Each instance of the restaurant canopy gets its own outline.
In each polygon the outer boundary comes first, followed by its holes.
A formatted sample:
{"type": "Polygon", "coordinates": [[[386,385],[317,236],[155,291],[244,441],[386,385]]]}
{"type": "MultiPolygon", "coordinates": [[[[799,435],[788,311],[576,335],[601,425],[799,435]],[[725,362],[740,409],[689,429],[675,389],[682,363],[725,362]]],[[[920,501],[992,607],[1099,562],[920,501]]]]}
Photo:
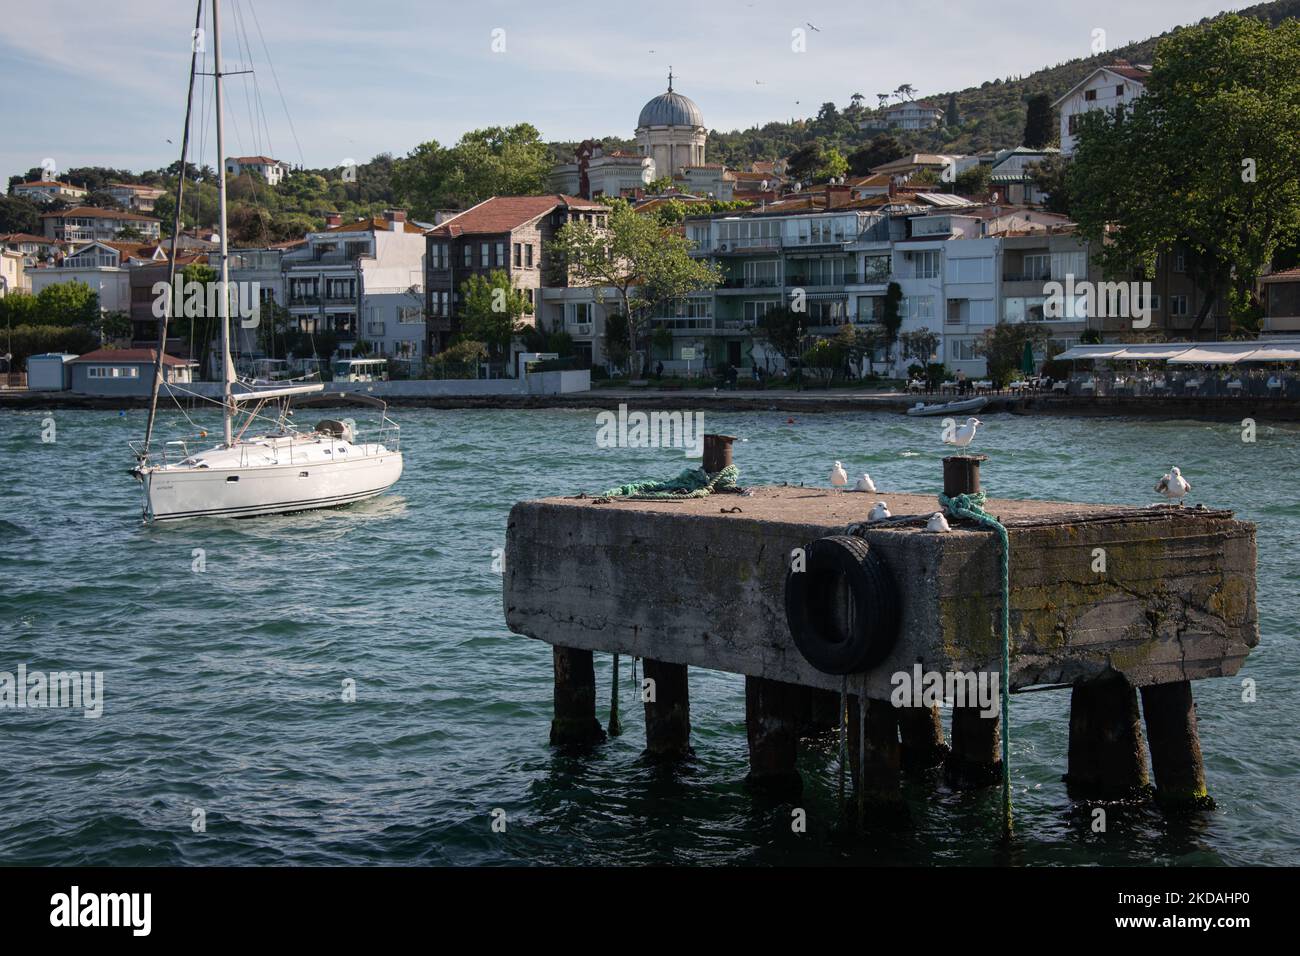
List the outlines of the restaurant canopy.
{"type": "Polygon", "coordinates": [[[1149,361],[1165,361],[1172,364],[1207,365],[1224,365],[1245,362],[1300,362],[1300,341],[1263,344],[1255,342],[1179,343],[1175,342],[1136,344],[1078,344],[1053,357],[1068,360],[1149,361]]]}

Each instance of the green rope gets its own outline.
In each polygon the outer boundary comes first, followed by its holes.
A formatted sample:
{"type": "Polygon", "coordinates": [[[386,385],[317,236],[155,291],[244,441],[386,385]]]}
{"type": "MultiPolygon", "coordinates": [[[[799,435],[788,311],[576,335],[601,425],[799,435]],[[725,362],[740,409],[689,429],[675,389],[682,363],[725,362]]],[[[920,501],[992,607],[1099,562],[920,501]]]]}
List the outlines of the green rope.
{"type": "Polygon", "coordinates": [[[688,499],[705,498],[716,491],[736,489],[739,470],[735,465],[730,465],[718,472],[712,474],[701,468],[690,468],[680,473],[676,478],[665,481],[649,480],[628,483],[602,493],[603,497],[639,500],[688,499]]]}
{"type": "Polygon", "coordinates": [[[986,512],[983,507],[987,499],[983,492],[960,494],[950,498],[940,492],[937,498],[952,517],[971,519],[997,532],[1001,543],[1000,571],[1002,595],[1001,622],[1002,646],[1001,671],[1001,725],[1002,793],[1004,837],[1009,838],[1012,831],[1012,812],[1009,749],[1010,628],[1009,613],[1009,538],[1006,528],[994,517],[986,512]]]}

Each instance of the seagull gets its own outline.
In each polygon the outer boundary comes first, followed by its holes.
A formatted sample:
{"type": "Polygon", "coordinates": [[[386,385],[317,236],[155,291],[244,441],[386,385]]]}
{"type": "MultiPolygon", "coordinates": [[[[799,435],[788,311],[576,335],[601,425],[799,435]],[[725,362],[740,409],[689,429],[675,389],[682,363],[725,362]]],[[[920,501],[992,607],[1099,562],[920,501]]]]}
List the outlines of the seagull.
{"type": "Polygon", "coordinates": [[[928,532],[941,533],[951,531],[950,527],[945,517],[942,512],[935,512],[930,517],[925,528],[928,532]]]}
{"type": "Polygon", "coordinates": [[[1163,476],[1155,486],[1154,490],[1164,495],[1167,499],[1176,500],[1181,505],[1185,496],[1191,492],[1191,484],[1183,478],[1178,467],[1172,467],[1169,473],[1163,476]]]}
{"type": "Polygon", "coordinates": [[[976,418],[971,417],[966,420],[966,424],[957,428],[951,438],[945,438],[943,442],[960,447],[965,447],[970,445],[975,436],[977,426],[984,424],[976,418]]]}
{"type": "Polygon", "coordinates": [[[861,477],[856,483],[855,490],[859,492],[864,492],[873,493],[877,490],[875,485],[868,473],[863,473],[861,477]]]}
{"type": "Polygon", "coordinates": [[[809,22],[806,22],[806,25],[811,29],[816,32],[821,32],[820,28],[818,28],[814,25],[809,22]]]}
{"type": "Polygon", "coordinates": [[[830,479],[832,486],[838,489],[842,489],[847,484],[848,476],[840,461],[836,460],[830,474],[830,479]]]}
{"type": "Polygon", "coordinates": [[[868,521],[873,522],[886,519],[892,516],[885,501],[878,501],[872,509],[868,516],[868,521]]]}

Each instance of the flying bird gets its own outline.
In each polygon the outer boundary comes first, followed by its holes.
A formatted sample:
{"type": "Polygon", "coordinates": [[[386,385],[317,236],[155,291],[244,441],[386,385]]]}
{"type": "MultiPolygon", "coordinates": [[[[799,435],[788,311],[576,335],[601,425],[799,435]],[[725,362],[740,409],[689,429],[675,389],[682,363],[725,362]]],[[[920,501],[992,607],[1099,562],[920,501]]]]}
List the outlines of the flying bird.
{"type": "Polygon", "coordinates": [[[832,486],[838,489],[842,489],[847,484],[848,476],[840,461],[836,460],[830,474],[830,479],[832,486]]]}
{"type": "Polygon", "coordinates": [[[806,25],[811,29],[816,32],[821,32],[819,28],[809,22],[806,22],[806,25]]]}
{"type": "Polygon", "coordinates": [[[878,501],[869,513],[868,518],[868,522],[874,522],[890,518],[892,516],[885,501],[878,501]]]}
{"type": "Polygon", "coordinates": [[[975,436],[977,426],[985,424],[975,418],[971,417],[966,420],[965,425],[958,427],[951,437],[944,437],[943,442],[965,448],[970,445],[975,436]]]}
{"type": "Polygon", "coordinates": [[[864,492],[873,493],[877,490],[875,485],[869,474],[863,473],[861,477],[856,483],[855,490],[859,492],[864,492]]]}
{"type": "Polygon", "coordinates": [[[951,531],[949,524],[942,512],[936,512],[931,515],[927,522],[926,528],[927,532],[940,533],[951,531]]]}
{"type": "Polygon", "coordinates": [[[1181,505],[1185,496],[1191,492],[1191,484],[1183,478],[1178,467],[1172,467],[1169,473],[1163,476],[1153,489],[1170,500],[1177,500],[1181,505]]]}

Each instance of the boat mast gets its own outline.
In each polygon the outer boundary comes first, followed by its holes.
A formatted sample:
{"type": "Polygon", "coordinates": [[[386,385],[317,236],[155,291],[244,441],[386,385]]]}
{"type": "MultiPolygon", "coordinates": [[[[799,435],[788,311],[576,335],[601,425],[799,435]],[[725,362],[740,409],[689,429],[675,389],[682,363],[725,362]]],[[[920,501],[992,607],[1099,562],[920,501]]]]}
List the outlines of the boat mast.
{"type": "Polygon", "coordinates": [[[232,396],[233,362],[231,356],[229,311],[229,274],[227,228],[227,201],[225,167],[223,110],[222,105],[222,66],[220,28],[220,0],[212,0],[212,26],[213,30],[216,130],[216,146],[218,165],[218,186],[220,262],[220,293],[218,297],[218,310],[221,327],[224,438],[226,447],[232,446],[232,419],[233,405],[232,396]]]}

